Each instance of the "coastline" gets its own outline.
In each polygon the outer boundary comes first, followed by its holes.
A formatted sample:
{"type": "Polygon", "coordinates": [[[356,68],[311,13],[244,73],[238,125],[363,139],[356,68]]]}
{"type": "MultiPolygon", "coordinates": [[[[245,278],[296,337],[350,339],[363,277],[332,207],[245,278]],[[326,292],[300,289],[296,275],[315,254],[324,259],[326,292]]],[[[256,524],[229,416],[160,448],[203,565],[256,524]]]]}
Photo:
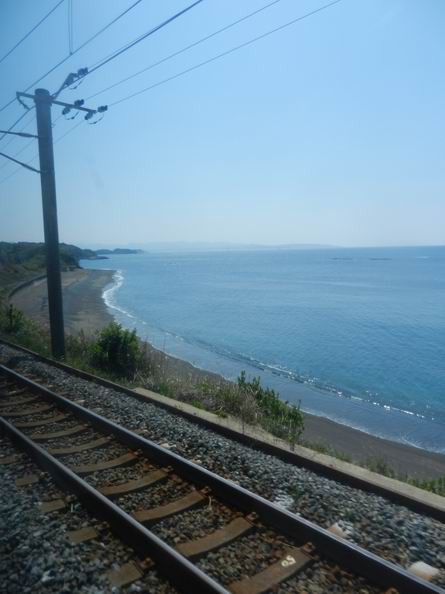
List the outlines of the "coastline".
{"type": "MultiPolygon", "coordinates": [[[[445,455],[431,452],[412,446],[374,436],[323,417],[305,413],[305,430],[302,439],[329,447],[334,451],[349,455],[353,462],[363,463],[372,460],[382,462],[399,475],[408,474],[416,478],[427,479],[445,475],[445,455]]],[[[67,333],[76,334],[82,330],[87,335],[92,335],[114,319],[103,299],[103,291],[113,280],[114,271],[110,270],[78,269],[62,273],[65,325],[67,333]]],[[[46,287],[46,280],[42,279],[22,288],[12,296],[11,302],[29,316],[44,324],[48,325],[46,287]]],[[[158,357],[165,369],[174,376],[194,380],[206,380],[227,381],[218,374],[199,369],[187,362],[167,354],[154,347],[149,343],[145,343],[147,349],[158,357]]]]}
{"type": "MultiPolygon", "coordinates": [[[[95,270],[78,269],[62,273],[62,281],[64,320],[66,333],[75,334],[82,330],[88,335],[92,335],[113,320],[113,316],[107,311],[102,299],[102,294],[104,287],[112,282],[114,271],[110,270],[95,270]]],[[[49,326],[46,276],[16,290],[9,300],[14,306],[23,311],[26,315],[44,325],[49,326]]]]}

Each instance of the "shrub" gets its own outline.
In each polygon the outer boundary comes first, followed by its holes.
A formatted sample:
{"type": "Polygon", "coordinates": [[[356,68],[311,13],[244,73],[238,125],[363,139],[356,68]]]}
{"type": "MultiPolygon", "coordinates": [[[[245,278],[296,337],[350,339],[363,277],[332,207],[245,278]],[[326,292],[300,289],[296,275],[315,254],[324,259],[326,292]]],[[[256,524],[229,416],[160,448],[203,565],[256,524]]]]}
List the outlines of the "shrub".
{"type": "Polygon", "coordinates": [[[100,333],[97,341],[92,348],[92,364],[106,371],[117,377],[120,376],[130,378],[134,376],[141,358],[138,340],[135,330],[131,331],[123,329],[121,325],[111,321],[100,333]]]}
{"type": "Polygon", "coordinates": [[[282,401],[274,390],[269,388],[263,388],[260,382],[260,378],[253,378],[250,382],[246,378],[246,374],[243,370],[238,379],[238,388],[241,394],[241,398],[249,400],[253,397],[258,407],[260,416],[260,421],[263,426],[272,433],[287,440],[290,444],[292,448],[298,440],[304,428],[304,418],[299,406],[291,405],[287,402],[282,401]]]}
{"type": "Polygon", "coordinates": [[[6,305],[0,302],[0,332],[7,339],[17,342],[23,346],[41,353],[45,355],[49,355],[49,346],[50,342],[47,328],[28,318],[12,304],[6,305]]]}
{"type": "Polygon", "coordinates": [[[25,322],[25,317],[23,313],[12,304],[8,306],[2,306],[2,315],[0,319],[1,329],[8,333],[16,333],[23,329],[25,322]]]}

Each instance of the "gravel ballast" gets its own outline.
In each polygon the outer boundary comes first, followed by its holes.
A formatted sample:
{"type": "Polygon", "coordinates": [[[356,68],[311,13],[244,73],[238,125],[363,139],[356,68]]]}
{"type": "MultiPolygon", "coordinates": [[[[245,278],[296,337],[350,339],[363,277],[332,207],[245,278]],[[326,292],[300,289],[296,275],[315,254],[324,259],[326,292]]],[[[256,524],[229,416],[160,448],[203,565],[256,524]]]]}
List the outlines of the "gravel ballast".
{"type": "MultiPolygon", "coordinates": [[[[158,594],[172,594],[176,591],[152,569],[142,579],[125,589],[112,586],[106,574],[127,562],[138,560],[133,551],[114,537],[105,524],[98,522],[90,516],[75,498],[69,498],[69,505],[64,510],[43,514],[39,508],[43,502],[66,497],[57,487],[49,475],[42,471],[22,453],[19,462],[8,465],[0,465],[1,488],[0,493],[0,575],[1,591],[7,594],[101,594],[131,592],[152,592],[158,594]],[[67,532],[87,526],[93,526],[100,531],[100,538],[79,544],[71,544],[67,538],[67,532]],[[26,475],[37,475],[40,481],[27,487],[16,487],[15,480],[26,475]]],[[[8,456],[18,452],[4,436],[0,441],[1,455],[8,456]]]]}
{"type": "MultiPolygon", "coordinates": [[[[441,570],[434,582],[445,587],[445,529],[439,521],[423,516],[383,498],[342,484],[305,469],[300,468],[216,434],[153,404],[141,402],[123,393],[75,377],[4,345],[0,345],[0,361],[22,373],[35,375],[65,396],[75,400],[83,400],[86,407],[132,430],[144,430],[144,436],[272,501],[326,528],[338,522],[347,530],[349,540],[404,567],[421,560],[441,570]]],[[[332,582],[333,591],[352,591],[340,580],[349,579],[341,574],[338,582],[332,582]]],[[[287,592],[289,585],[280,591],[287,592]]],[[[109,471],[113,483],[113,472],[109,471]]],[[[297,587],[303,587],[303,581],[297,587]]]]}

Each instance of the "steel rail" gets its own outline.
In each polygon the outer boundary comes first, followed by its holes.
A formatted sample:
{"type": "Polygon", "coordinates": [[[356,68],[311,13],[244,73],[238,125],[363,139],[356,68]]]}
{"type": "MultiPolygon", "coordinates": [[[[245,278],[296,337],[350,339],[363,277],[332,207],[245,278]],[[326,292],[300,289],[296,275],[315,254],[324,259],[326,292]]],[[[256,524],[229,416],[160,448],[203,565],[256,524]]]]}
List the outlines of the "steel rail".
{"type": "Polygon", "coordinates": [[[386,588],[395,587],[401,594],[444,593],[441,588],[422,579],[400,567],[352,543],[347,542],[315,524],[284,509],[249,491],[229,480],[223,478],[210,471],[107,419],[57,394],[45,387],[0,364],[0,373],[23,385],[71,411],[105,433],[112,435],[131,448],[140,450],[148,457],[163,466],[171,466],[178,474],[196,484],[210,488],[216,496],[237,508],[248,513],[255,512],[262,521],[286,535],[303,543],[310,542],[315,545],[319,552],[356,574],[360,574],[374,583],[386,588]]]}
{"type": "Polygon", "coordinates": [[[84,505],[95,517],[99,517],[108,522],[116,534],[143,557],[149,556],[155,563],[157,569],[181,591],[208,594],[230,594],[227,590],[207,575],[140,523],[103,495],[59,461],[0,416],[0,428],[10,437],[12,441],[18,444],[42,467],[47,470],[61,487],[75,494],[84,505]]]}
{"type": "Polygon", "coordinates": [[[345,471],[328,466],[316,460],[305,458],[297,453],[285,450],[279,447],[240,433],[228,427],[221,426],[182,410],[177,409],[169,404],[153,400],[131,389],[106,379],[76,368],[59,361],[55,361],[26,348],[4,339],[0,338],[1,343],[30,355],[42,362],[55,367],[75,376],[113,390],[118,391],[145,403],[149,402],[158,407],[180,416],[192,422],[223,436],[278,458],[288,463],[306,468],[343,484],[381,496],[397,504],[402,505],[418,513],[432,517],[445,523],[445,513],[443,509],[434,506],[427,502],[373,483],[362,477],[353,476],[345,471]]]}

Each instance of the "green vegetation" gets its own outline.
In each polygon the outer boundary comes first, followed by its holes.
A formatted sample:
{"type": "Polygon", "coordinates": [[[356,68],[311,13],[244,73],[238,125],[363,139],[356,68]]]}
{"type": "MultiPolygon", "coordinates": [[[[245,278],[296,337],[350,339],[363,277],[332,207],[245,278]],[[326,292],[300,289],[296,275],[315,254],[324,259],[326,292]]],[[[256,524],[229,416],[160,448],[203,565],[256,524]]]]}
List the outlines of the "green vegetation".
{"type": "Polygon", "coordinates": [[[436,479],[427,480],[417,479],[408,476],[406,482],[418,488],[426,490],[434,493],[438,495],[445,496],[445,475],[436,479]]]}
{"type": "MultiPolygon", "coordinates": [[[[46,249],[44,243],[22,242],[14,243],[0,242],[0,298],[7,299],[11,293],[21,285],[46,274],[46,249]]],[[[73,245],[60,243],[60,264],[62,270],[69,270],[80,268],[79,259],[107,259],[107,255],[120,254],[136,254],[143,251],[123,248],[97,250],[83,249],[73,245]]]]}
{"type": "Polygon", "coordinates": [[[24,315],[21,311],[10,304],[5,312],[4,321],[4,330],[11,334],[16,334],[23,328],[25,321],[24,315]]]}
{"type": "Polygon", "coordinates": [[[331,456],[336,458],[342,461],[352,463],[353,461],[351,455],[337,450],[322,443],[313,441],[300,440],[300,445],[308,448],[318,452],[319,453],[331,456]]]}
{"type": "Polygon", "coordinates": [[[28,318],[19,310],[11,304],[7,305],[0,298],[0,336],[2,335],[7,339],[9,339],[25,347],[35,351],[45,356],[50,356],[50,339],[48,331],[39,324],[28,318]]]}
{"type": "MultiPolygon", "coordinates": [[[[244,431],[247,424],[260,426],[274,435],[287,441],[292,449],[297,443],[348,462],[352,461],[350,456],[332,449],[322,444],[303,441],[301,437],[304,425],[304,418],[299,408],[282,401],[274,390],[262,387],[259,378],[248,380],[244,371],[235,383],[209,379],[205,381],[174,376],[169,369],[169,359],[161,352],[148,349],[145,343],[141,343],[135,333],[124,329],[117,323],[111,323],[93,338],[87,337],[82,333],[76,336],[68,336],[66,341],[67,363],[73,366],[108,378],[128,386],[143,386],[162,394],[188,403],[199,409],[208,410],[222,417],[230,415],[240,419],[244,431]]],[[[50,340],[48,330],[25,316],[18,310],[0,299],[0,336],[46,356],[50,356],[50,340]]],[[[400,480],[422,489],[445,496],[445,476],[431,480],[424,480],[398,475],[382,460],[368,460],[363,466],[377,473],[400,480]]]]}
{"type": "MultiPolygon", "coordinates": [[[[6,299],[19,287],[24,283],[30,282],[38,277],[46,275],[46,249],[44,243],[24,242],[11,243],[7,242],[0,242],[0,299],[6,299]]],[[[107,259],[107,255],[124,254],[136,254],[142,252],[142,250],[119,248],[112,250],[107,249],[94,251],[89,249],[83,249],[73,245],[60,243],[60,264],[62,270],[69,270],[80,268],[79,259],[107,259]]]]}
{"type": "Polygon", "coordinates": [[[137,384],[162,394],[188,403],[197,408],[212,412],[221,417],[233,416],[241,420],[243,433],[247,425],[256,425],[285,440],[293,447],[298,440],[303,430],[304,424],[303,415],[299,408],[282,401],[274,390],[262,387],[258,377],[248,381],[243,371],[235,384],[228,381],[209,380],[203,381],[175,377],[169,374],[167,361],[158,352],[157,356],[152,354],[148,368],[148,373],[138,373],[137,384]]]}
{"type": "MultiPolygon", "coordinates": [[[[41,243],[23,242],[14,243],[0,242],[0,271],[16,272],[25,271],[39,272],[45,269],[45,245],[41,243]]],[[[87,259],[96,257],[96,253],[92,250],[82,249],[72,245],[62,243],[60,246],[60,254],[61,266],[64,268],[75,268],[79,267],[79,259],[87,259]]]]}
{"type": "Polygon", "coordinates": [[[94,366],[106,371],[128,379],[133,378],[141,362],[142,356],[135,330],[131,331],[123,329],[120,324],[112,322],[100,332],[97,340],[92,343],[91,352],[91,361],[94,366]]]}
{"type": "Polygon", "coordinates": [[[255,378],[248,382],[244,370],[238,379],[238,390],[241,396],[241,401],[244,405],[250,401],[258,408],[258,413],[260,417],[260,424],[271,433],[280,437],[288,441],[292,448],[296,444],[304,428],[304,419],[299,407],[292,405],[279,399],[279,395],[273,389],[267,388],[263,388],[260,383],[260,378],[255,378]]]}
{"type": "MultiPolygon", "coordinates": [[[[23,283],[31,280],[46,273],[46,253],[44,243],[20,242],[16,243],[0,242],[0,297],[7,298],[11,291],[23,283]]],[[[60,246],[60,261],[62,270],[66,270],[79,268],[79,259],[93,259],[97,257],[96,253],[91,250],[85,250],[72,245],[62,243],[60,246]]]]}
{"type": "Polygon", "coordinates": [[[316,451],[336,458],[345,462],[356,464],[376,473],[399,481],[404,482],[421,489],[432,492],[438,495],[445,497],[445,476],[439,477],[435,479],[420,479],[404,474],[399,474],[390,467],[386,461],[380,458],[368,458],[364,463],[354,461],[350,455],[336,450],[318,442],[309,442],[304,440],[300,440],[300,445],[316,451]]]}
{"type": "Polygon", "coordinates": [[[371,459],[366,462],[366,467],[370,470],[377,473],[397,480],[401,480],[418,488],[432,492],[438,495],[445,496],[445,475],[436,479],[420,479],[408,476],[409,475],[402,476],[398,475],[391,467],[389,467],[385,460],[379,459],[371,459]]]}

